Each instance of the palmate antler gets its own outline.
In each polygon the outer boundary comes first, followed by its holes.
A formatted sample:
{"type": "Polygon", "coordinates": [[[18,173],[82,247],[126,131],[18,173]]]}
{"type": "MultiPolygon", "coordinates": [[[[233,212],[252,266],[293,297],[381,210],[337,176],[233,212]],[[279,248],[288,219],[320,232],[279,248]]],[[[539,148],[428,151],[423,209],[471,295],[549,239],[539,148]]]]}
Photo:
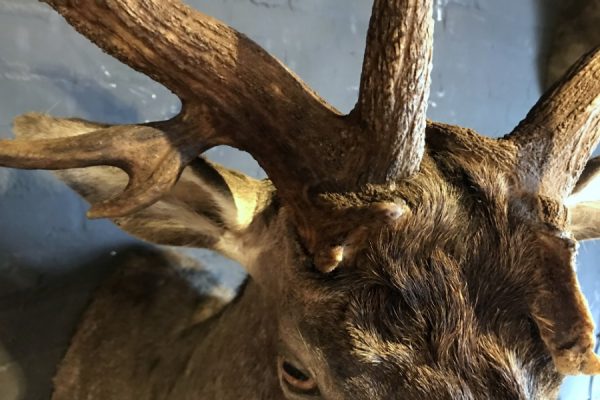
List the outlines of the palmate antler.
{"type": "MultiPolygon", "coordinates": [[[[306,249],[314,256],[316,266],[324,272],[333,269],[344,259],[344,249],[338,245],[352,235],[358,225],[379,224],[397,218],[404,210],[400,199],[394,199],[393,185],[417,173],[424,151],[432,49],[432,0],[375,0],[369,31],[358,104],[352,113],[344,117],[312,92],[297,77],[250,40],[234,30],[176,0],[45,0],[79,31],[111,55],[166,86],[182,100],[182,110],[173,120],[140,125],[104,126],[83,122],[72,123],[85,134],[65,132],[62,138],[39,139],[23,137],[0,143],[0,165],[19,168],[59,169],[111,164],[124,170],[131,176],[127,189],[115,198],[92,205],[91,217],[120,217],[152,205],[172,189],[183,169],[202,152],[216,145],[229,145],[249,152],[266,171],[284,205],[290,210],[306,249]]],[[[561,373],[599,373],[600,365],[591,348],[593,327],[572,268],[573,245],[554,233],[566,228],[559,217],[563,201],[570,193],[600,137],[599,123],[600,101],[600,52],[589,54],[542,100],[512,134],[499,141],[485,140],[450,126],[431,124],[428,130],[433,142],[460,147],[465,153],[513,172],[516,192],[526,192],[541,199],[543,221],[555,228],[540,235],[543,248],[555,251],[544,255],[542,293],[531,300],[533,315],[561,373]],[[563,295],[558,302],[551,296],[557,291],[563,295]]]]}

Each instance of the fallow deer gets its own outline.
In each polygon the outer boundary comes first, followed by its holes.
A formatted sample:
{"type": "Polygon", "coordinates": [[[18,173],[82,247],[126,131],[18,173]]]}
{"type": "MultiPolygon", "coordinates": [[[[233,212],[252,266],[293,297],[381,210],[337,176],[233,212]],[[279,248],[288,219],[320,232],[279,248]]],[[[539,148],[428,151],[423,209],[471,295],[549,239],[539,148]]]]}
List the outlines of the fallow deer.
{"type": "Polygon", "coordinates": [[[190,313],[187,324],[170,323],[164,307],[157,321],[152,306],[178,308],[187,310],[195,307],[197,299],[187,289],[178,290],[181,303],[163,298],[182,282],[170,276],[167,267],[179,261],[149,255],[142,263],[157,263],[154,279],[151,271],[121,275],[123,295],[104,293],[105,302],[97,301],[77,335],[56,382],[55,399],[545,399],[555,397],[564,374],[600,374],[600,359],[594,353],[593,323],[573,270],[578,241],[600,236],[598,200],[593,194],[599,162],[596,158],[587,162],[600,137],[600,48],[588,53],[534,107],[520,125],[500,140],[485,138],[472,130],[425,120],[432,58],[432,0],[374,0],[357,107],[348,116],[329,106],[285,67],[240,33],[176,0],[44,0],[103,50],[161,83],[178,95],[182,102],[181,112],[169,121],[117,126],[31,114],[15,119],[15,140],[0,142],[0,165],[27,169],[69,170],[58,175],[92,204],[88,216],[113,219],[124,230],[153,243],[211,248],[243,264],[251,276],[236,300],[210,319],[199,322],[190,313]],[[229,145],[250,152],[264,169],[270,180],[257,181],[198,157],[212,146],[229,145]],[[164,341],[142,339],[155,328],[164,341]],[[148,321],[148,328],[130,321],[148,321]]]}

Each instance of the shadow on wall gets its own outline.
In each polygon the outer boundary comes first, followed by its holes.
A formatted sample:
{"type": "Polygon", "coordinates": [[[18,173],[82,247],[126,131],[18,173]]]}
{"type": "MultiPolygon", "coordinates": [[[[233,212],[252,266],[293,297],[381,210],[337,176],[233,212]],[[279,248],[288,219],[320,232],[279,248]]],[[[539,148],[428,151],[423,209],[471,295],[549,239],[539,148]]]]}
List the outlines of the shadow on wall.
{"type": "Polygon", "coordinates": [[[551,5],[549,0],[535,0],[533,3],[537,9],[538,19],[538,25],[543,28],[537,30],[538,34],[537,40],[538,46],[536,57],[538,73],[538,83],[543,93],[547,89],[546,78],[550,53],[553,49],[553,42],[560,13],[565,4],[575,1],[589,1],[587,0],[563,0],[563,4],[553,1],[551,5]]]}
{"type": "MultiPolygon", "coordinates": [[[[6,282],[2,290],[9,295],[0,297],[0,357],[9,357],[11,361],[0,373],[0,400],[34,400],[49,399],[53,391],[52,381],[67,350],[78,325],[82,324],[85,334],[79,337],[63,364],[62,376],[57,380],[69,381],[74,371],[83,377],[72,386],[62,387],[62,396],[73,400],[69,392],[93,390],[94,385],[89,383],[104,380],[103,390],[111,392],[111,383],[119,386],[118,376],[98,375],[97,365],[112,372],[111,357],[104,359],[104,364],[88,351],[81,349],[100,348],[108,354],[119,352],[121,358],[126,357],[127,362],[118,366],[126,369],[138,363],[150,365],[157,356],[153,346],[145,354],[139,353],[139,343],[154,343],[158,345],[180,328],[189,326],[190,321],[202,322],[218,312],[231,300],[232,293],[222,287],[214,275],[200,264],[188,258],[175,256],[154,247],[137,245],[120,248],[117,255],[108,256],[102,251],[92,262],[72,268],[73,272],[54,281],[40,286],[33,292],[11,291],[11,281],[6,282]],[[92,313],[81,317],[93,297],[97,298],[92,313]],[[130,358],[127,353],[135,353],[136,357],[130,358]],[[103,282],[97,291],[98,282],[103,282]]],[[[189,343],[184,340],[176,351],[183,366],[189,361],[189,343]]],[[[196,338],[204,337],[204,329],[195,329],[196,335],[190,343],[196,343],[196,338]]],[[[16,264],[20,274],[27,273],[29,268],[16,264]]],[[[171,382],[165,381],[161,390],[169,391],[171,382]]],[[[154,376],[160,380],[169,374],[158,373],[154,376]]],[[[154,381],[153,390],[159,388],[154,381]]]]}
{"type": "Polygon", "coordinates": [[[45,279],[39,278],[37,269],[20,264],[15,260],[7,259],[4,263],[15,263],[8,267],[2,265],[0,280],[0,363],[4,365],[0,373],[0,398],[6,400],[28,400],[49,399],[52,389],[52,379],[56,372],[58,364],[63,357],[82,313],[90,299],[94,290],[102,279],[114,270],[115,266],[127,253],[136,248],[126,247],[115,252],[102,251],[94,257],[94,260],[83,265],[75,265],[68,269],[68,273],[45,279]],[[38,277],[41,282],[33,289],[22,289],[22,280],[28,277],[38,277]]]}
{"type": "MultiPolygon", "coordinates": [[[[137,104],[125,101],[121,96],[115,94],[113,83],[106,82],[95,77],[83,76],[63,67],[52,66],[30,67],[19,64],[14,66],[0,58],[0,77],[4,77],[33,82],[45,81],[50,83],[60,90],[56,100],[67,99],[76,104],[81,118],[88,118],[105,123],[131,123],[140,122],[139,108],[137,104]]],[[[37,110],[52,113],[52,109],[48,110],[37,110]]]]}
{"type": "MultiPolygon", "coordinates": [[[[38,400],[50,398],[53,377],[60,361],[63,357],[82,312],[89,301],[94,289],[118,262],[119,254],[136,242],[107,221],[86,221],[85,206],[82,200],[48,173],[11,170],[3,169],[0,174],[0,195],[2,200],[0,208],[0,314],[0,400],[38,400]]],[[[137,121],[140,115],[135,105],[122,100],[95,80],[75,75],[67,69],[44,67],[16,72],[27,75],[26,81],[46,81],[56,86],[58,95],[76,104],[80,116],[113,123],[125,123],[137,121]]],[[[11,68],[0,61],[1,74],[10,74],[11,68]]]]}
{"type": "Polygon", "coordinates": [[[580,57],[600,44],[600,1],[594,0],[564,0],[558,7],[553,9],[545,6],[546,0],[538,0],[537,2],[542,18],[550,18],[553,22],[546,26],[552,26],[551,30],[543,31],[540,40],[542,47],[538,58],[539,62],[540,78],[541,87],[547,89],[563,75],[580,57]]]}

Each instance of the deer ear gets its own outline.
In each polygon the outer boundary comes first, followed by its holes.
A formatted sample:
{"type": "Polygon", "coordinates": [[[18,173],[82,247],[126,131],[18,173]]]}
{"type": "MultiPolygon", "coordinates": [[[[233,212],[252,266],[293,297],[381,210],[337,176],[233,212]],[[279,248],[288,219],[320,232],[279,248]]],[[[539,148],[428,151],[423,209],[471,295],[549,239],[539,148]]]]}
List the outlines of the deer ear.
{"type": "MultiPolygon", "coordinates": [[[[143,240],[157,244],[209,248],[243,263],[243,250],[237,241],[269,203],[274,191],[268,181],[259,181],[198,158],[190,163],[182,172],[178,181],[170,191],[154,204],[131,214],[113,219],[115,223],[125,231],[143,240]]],[[[95,167],[54,171],[57,176],[89,202],[95,204],[122,192],[128,181],[127,173],[113,167],[99,166],[95,167]]],[[[14,119],[13,130],[18,138],[47,139],[80,135],[100,129],[106,126],[80,120],[55,118],[39,114],[28,114],[14,119]]]]}
{"type": "Polygon", "coordinates": [[[589,160],[575,188],[572,193],[567,199],[566,204],[569,210],[569,227],[575,238],[580,241],[584,240],[600,238],[600,156],[589,160]]]}
{"type": "MultiPolygon", "coordinates": [[[[125,231],[141,239],[157,244],[177,246],[200,247],[215,249],[228,231],[241,231],[252,222],[248,217],[252,215],[256,205],[256,197],[252,198],[236,199],[234,194],[229,191],[225,180],[209,163],[202,159],[198,159],[185,168],[178,182],[172,190],[153,205],[131,214],[113,219],[115,223],[125,231]]],[[[109,167],[92,167],[88,168],[54,171],[57,176],[90,203],[98,203],[121,192],[127,183],[127,175],[118,169],[109,167]]]]}
{"type": "Polygon", "coordinates": [[[542,338],[552,356],[555,366],[560,373],[567,375],[577,375],[581,374],[592,375],[600,374],[600,358],[594,352],[595,343],[594,324],[587,302],[581,291],[574,268],[575,262],[577,243],[561,234],[545,232],[540,232],[538,236],[540,253],[540,264],[530,279],[537,288],[532,294],[530,305],[533,317],[538,327],[542,338]]]}

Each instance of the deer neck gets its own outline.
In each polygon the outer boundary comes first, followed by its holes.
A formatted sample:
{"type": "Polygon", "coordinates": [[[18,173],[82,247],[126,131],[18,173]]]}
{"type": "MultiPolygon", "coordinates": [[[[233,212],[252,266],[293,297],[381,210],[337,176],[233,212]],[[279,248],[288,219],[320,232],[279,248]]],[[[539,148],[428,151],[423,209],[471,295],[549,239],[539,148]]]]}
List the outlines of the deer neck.
{"type": "MultiPolygon", "coordinates": [[[[167,254],[152,251],[146,254],[135,254],[123,262],[115,275],[98,291],[94,300],[86,312],[55,378],[56,390],[52,400],[69,400],[79,398],[88,398],[96,400],[134,400],[150,398],[175,400],[220,399],[282,399],[276,372],[276,322],[270,301],[264,296],[262,288],[251,279],[246,282],[235,299],[224,306],[222,302],[209,294],[200,292],[173,267],[182,263],[167,254]]],[[[210,277],[203,269],[194,269],[189,272],[200,280],[210,284],[210,277]]]]}
{"type": "Polygon", "coordinates": [[[271,399],[282,398],[277,377],[276,365],[277,349],[277,327],[272,304],[263,296],[261,288],[253,281],[249,280],[242,289],[238,297],[217,316],[203,324],[193,328],[184,342],[194,342],[193,347],[182,343],[182,349],[194,349],[189,356],[186,372],[177,379],[171,399],[201,398],[230,399],[271,399]]]}

